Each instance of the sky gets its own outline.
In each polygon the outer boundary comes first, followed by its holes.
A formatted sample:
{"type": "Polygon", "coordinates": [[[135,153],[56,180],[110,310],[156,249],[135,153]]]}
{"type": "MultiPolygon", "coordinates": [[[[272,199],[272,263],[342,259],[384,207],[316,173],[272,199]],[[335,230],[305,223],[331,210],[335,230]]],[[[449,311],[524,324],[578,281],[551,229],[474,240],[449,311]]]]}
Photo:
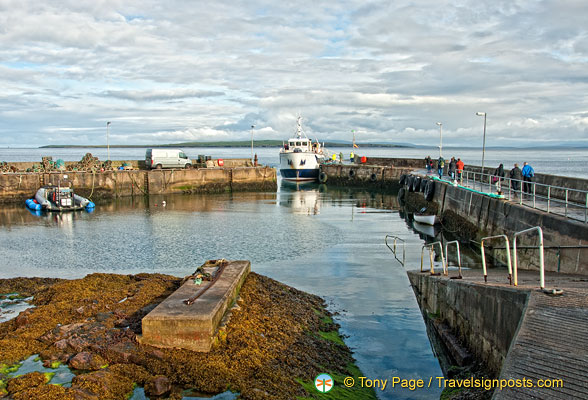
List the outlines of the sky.
{"type": "Polygon", "coordinates": [[[287,139],[295,132],[297,116],[302,116],[304,132],[313,139],[351,141],[354,130],[357,142],[408,143],[437,146],[442,136],[444,146],[482,146],[485,120],[475,112],[486,112],[486,146],[525,146],[588,143],[588,2],[584,0],[533,1],[529,0],[456,1],[426,0],[259,1],[101,0],[0,0],[0,147],[70,144],[86,145],[115,144],[155,144],[194,141],[224,141],[258,139],[287,139]]]}

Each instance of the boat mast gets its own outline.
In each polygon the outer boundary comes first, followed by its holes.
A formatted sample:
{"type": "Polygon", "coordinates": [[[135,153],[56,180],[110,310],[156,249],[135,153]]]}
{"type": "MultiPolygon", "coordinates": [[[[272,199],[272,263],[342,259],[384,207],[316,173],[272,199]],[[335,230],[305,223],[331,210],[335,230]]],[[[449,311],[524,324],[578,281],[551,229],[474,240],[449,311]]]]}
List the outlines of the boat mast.
{"type": "Polygon", "coordinates": [[[297,138],[302,138],[301,118],[303,117],[299,116],[297,118],[297,138]]]}

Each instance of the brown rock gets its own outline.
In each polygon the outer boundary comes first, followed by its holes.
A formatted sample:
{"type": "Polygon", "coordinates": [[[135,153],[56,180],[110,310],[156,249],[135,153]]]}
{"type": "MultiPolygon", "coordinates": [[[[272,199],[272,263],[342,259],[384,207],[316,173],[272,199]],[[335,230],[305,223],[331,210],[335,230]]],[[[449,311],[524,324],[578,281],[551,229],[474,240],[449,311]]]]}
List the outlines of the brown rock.
{"type": "Polygon", "coordinates": [[[149,380],[145,385],[145,393],[150,396],[161,396],[167,393],[171,390],[171,384],[168,378],[162,375],[158,375],[149,380]]]}
{"type": "Polygon", "coordinates": [[[74,400],[98,400],[100,399],[99,395],[95,394],[83,389],[79,388],[72,388],[67,392],[72,396],[74,400]]]}
{"type": "Polygon", "coordinates": [[[69,367],[80,370],[90,370],[95,371],[99,370],[105,366],[106,362],[103,358],[98,355],[88,352],[81,352],[72,357],[69,361],[69,367]]]}

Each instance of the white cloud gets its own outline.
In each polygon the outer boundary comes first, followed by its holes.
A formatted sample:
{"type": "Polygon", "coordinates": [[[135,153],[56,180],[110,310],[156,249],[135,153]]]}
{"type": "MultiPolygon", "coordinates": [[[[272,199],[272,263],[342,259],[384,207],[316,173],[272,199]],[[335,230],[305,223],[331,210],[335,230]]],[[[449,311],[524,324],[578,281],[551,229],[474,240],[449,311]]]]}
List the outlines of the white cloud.
{"type": "Polygon", "coordinates": [[[93,2],[66,0],[40,3],[30,0],[4,0],[0,5],[0,132],[2,144],[42,145],[51,142],[101,144],[105,121],[113,121],[112,142],[153,144],[173,141],[247,139],[250,125],[256,125],[256,135],[280,140],[292,133],[297,113],[304,115],[306,132],[321,139],[348,139],[351,128],[361,132],[365,140],[428,144],[437,133],[435,122],[443,120],[445,144],[478,144],[482,124],[475,111],[487,111],[490,138],[497,141],[578,140],[587,138],[588,32],[585,22],[588,4],[580,0],[553,1],[515,0],[481,3],[468,0],[437,2],[430,0],[313,2],[219,1],[206,4],[175,0],[163,3],[153,0],[104,0],[93,2]]]}

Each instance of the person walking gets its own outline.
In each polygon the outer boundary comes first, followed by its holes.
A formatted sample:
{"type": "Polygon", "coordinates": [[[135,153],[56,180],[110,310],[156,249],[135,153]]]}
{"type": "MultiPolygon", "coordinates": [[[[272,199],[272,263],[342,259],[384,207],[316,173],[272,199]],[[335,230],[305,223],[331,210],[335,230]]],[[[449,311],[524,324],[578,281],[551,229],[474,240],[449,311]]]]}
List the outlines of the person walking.
{"type": "Polygon", "coordinates": [[[451,157],[451,158],[448,169],[448,174],[452,180],[456,180],[455,179],[456,161],[454,157],[451,157]]]}
{"type": "Polygon", "coordinates": [[[534,169],[526,162],[524,162],[523,168],[521,172],[524,180],[523,189],[525,193],[531,193],[532,191],[532,186],[531,182],[533,181],[534,173],[534,169]]]}
{"type": "Polygon", "coordinates": [[[350,153],[350,162],[353,163],[354,161],[354,153],[352,150],[350,153]]]}
{"type": "Polygon", "coordinates": [[[341,165],[343,161],[343,157],[344,157],[342,152],[340,152],[339,155],[339,162],[341,165]]]}
{"type": "Polygon", "coordinates": [[[496,185],[496,189],[498,194],[502,194],[501,187],[501,183],[503,180],[505,176],[504,168],[502,163],[495,169],[493,178],[492,178],[496,185]]]}
{"type": "Polygon", "coordinates": [[[462,182],[462,176],[465,164],[463,162],[459,157],[456,163],[456,167],[457,179],[461,185],[462,182]]]}
{"type": "Polygon", "coordinates": [[[511,170],[509,175],[511,180],[511,184],[516,196],[516,191],[519,191],[520,187],[520,184],[523,177],[522,172],[517,163],[515,163],[513,169],[511,170]]]}
{"type": "Polygon", "coordinates": [[[441,156],[440,156],[437,161],[437,165],[438,173],[439,178],[441,179],[443,175],[443,171],[445,163],[445,159],[441,156]]]}
{"type": "Polygon", "coordinates": [[[430,174],[432,169],[431,164],[432,164],[432,160],[430,156],[426,156],[428,157],[425,157],[425,161],[427,170],[427,174],[430,174]]]}

